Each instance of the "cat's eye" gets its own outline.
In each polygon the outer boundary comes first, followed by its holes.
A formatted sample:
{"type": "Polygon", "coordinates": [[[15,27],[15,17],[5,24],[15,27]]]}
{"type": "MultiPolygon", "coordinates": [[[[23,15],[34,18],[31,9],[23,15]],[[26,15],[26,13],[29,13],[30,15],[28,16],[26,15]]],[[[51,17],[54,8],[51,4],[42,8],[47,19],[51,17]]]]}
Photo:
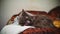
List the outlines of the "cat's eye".
{"type": "Polygon", "coordinates": [[[46,19],[42,19],[40,20],[44,20],[46,19]]]}

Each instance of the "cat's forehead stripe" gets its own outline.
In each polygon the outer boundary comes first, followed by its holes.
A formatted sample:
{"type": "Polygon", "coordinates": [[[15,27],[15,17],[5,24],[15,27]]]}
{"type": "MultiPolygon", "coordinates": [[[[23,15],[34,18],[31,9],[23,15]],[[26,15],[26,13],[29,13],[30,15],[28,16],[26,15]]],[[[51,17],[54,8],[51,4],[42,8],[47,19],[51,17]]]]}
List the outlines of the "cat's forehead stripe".
{"type": "Polygon", "coordinates": [[[30,13],[26,12],[27,14],[31,16],[36,16],[30,13]]]}

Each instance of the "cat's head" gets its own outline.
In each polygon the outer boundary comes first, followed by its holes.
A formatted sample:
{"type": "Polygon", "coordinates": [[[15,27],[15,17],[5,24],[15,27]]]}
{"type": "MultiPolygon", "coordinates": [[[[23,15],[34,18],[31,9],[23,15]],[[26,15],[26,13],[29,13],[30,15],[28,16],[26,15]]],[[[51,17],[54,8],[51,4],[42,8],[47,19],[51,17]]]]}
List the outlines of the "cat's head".
{"type": "Polygon", "coordinates": [[[32,25],[33,21],[35,16],[33,16],[27,13],[29,12],[22,10],[21,14],[19,16],[19,24],[23,26],[25,25],[29,26],[32,25]]]}

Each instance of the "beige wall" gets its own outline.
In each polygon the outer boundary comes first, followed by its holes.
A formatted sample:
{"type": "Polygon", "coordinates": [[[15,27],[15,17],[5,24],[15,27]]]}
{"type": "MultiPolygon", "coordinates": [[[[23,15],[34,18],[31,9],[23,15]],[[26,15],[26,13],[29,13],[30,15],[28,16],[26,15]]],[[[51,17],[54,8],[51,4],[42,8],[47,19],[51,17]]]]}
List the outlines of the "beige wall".
{"type": "Polygon", "coordinates": [[[1,20],[0,21],[0,29],[4,26],[11,17],[13,15],[19,13],[22,9],[27,10],[35,10],[46,11],[47,12],[53,8],[57,6],[58,6],[58,0],[1,0],[0,4],[1,2],[1,6],[0,17],[1,20]]]}

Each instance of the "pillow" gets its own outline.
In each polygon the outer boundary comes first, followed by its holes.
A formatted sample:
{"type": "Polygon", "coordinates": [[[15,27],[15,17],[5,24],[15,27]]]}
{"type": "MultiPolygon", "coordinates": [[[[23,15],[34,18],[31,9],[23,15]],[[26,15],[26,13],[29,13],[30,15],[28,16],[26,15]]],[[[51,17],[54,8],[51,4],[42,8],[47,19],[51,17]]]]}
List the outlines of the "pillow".
{"type": "Polygon", "coordinates": [[[56,18],[60,19],[60,6],[58,6],[50,10],[48,14],[52,17],[53,17],[53,20],[56,20],[56,18]]]}

